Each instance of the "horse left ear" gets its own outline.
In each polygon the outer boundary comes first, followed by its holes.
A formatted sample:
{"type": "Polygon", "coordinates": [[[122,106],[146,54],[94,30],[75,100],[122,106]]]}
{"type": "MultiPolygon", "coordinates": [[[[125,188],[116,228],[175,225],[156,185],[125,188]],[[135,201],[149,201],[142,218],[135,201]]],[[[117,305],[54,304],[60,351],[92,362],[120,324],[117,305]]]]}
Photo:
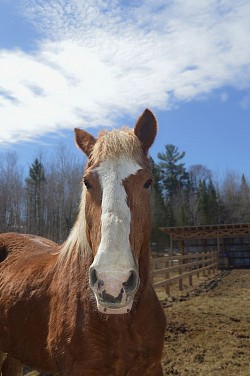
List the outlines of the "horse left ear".
{"type": "Polygon", "coordinates": [[[96,142],[96,140],[92,135],[85,131],[77,128],[75,128],[75,139],[76,143],[83,152],[89,157],[91,153],[96,142]]]}
{"type": "Polygon", "coordinates": [[[141,142],[144,153],[147,154],[149,148],[150,148],[154,141],[157,133],[157,123],[156,119],[154,115],[149,109],[145,109],[145,110],[139,118],[134,128],[134,133],[140,141],[141,142]]]}

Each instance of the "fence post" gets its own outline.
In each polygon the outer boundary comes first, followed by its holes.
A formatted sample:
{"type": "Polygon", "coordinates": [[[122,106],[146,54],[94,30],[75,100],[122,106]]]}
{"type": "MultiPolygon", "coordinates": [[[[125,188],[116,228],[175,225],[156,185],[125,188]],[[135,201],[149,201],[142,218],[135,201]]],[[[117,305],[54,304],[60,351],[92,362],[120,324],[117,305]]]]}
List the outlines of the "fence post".
{"type": "MultiPolygon", "coordinates": [[[[153,272],[155,269],[154,257],[151,261],[151,271],[153,272]]],[[[151,282],[152,286],[154,283],[154,276],[152,273],[150,277],[151,282]]]]}
{"type": "Polygon", "coordinates": [[[179,282],[179,290],[182,291],[183,289],[183,279],[182,275],[183,271],[183,261],[184,247],[184,243],[183,241],[179,241],[178,244],[179,246],[179,250],[182,257],[180,258],[179,259],[179,277],[180,275],[179,282]]]}
{"type": "Polygon", "coordinates": [[[216,271],[218,272],[219,265],[220,259],[220,255],[221,257],[220,252],[220,239],[219,234],[218,232],[217,239],[217,250],[216,254],[217,258],[217,262],[216,271]]]}
{"type": "MultiPolygon", "coordinates": [[[[193,286],[192,274],[190,275],[189,276],[189,286],[193,286]]],[[[191,263],[193,263],[193,258],[189,259],[187,261],[189,264],[191,260],[191,263]]],[[[189,271],[192,272],[192,264],[189,268],[189,271]]]]}
{"type": "MultiPolygon", "coordinates": [[[[203,250],[202,255],[202,268],[205,267],[205,255],[203,250]]],[[[203,277],[205,277],[206,276],[205,271],[204,269],[202,273],[203,277]]]]}
{"type": "MultiPolygon", "coordinates": [[[[211,265],[211,256],[208,256],[208,265],[211,265]]],[[[211,267],[209,267],[208,270],[208,274],[211,275],[211,267]]],[[[209,252],[211,252],[210,250],[209,252]]]]}
{"type": "MultiPolygon", "coordinates": [[[[168,271],[169,265],[169,260],[166,260],[165,263],[165,269],[168,269],[165,272],[165,279],[168,280],[169,280],[170,276],[169,269],[168,271]]],[[[170,295],[170,286],[168,282],[165,286],[165,290],[166,294],[170,295]]]]}
{"type": "MultiPolygon", "coordinates": [[[[212,270],[214,276],[215,274],[215,270],[216,266],[214,265],[215,261],[214,259],[213,261],[213,265],[212,270]]],[[[215,253],[214,251],[212,257],[215,258],[216,256],[216,252],[217,254],[216,250],[215,253]]]]}
{"type": "MultiPolygon", "coordinates": [[[[200,272],[199,274],[200,264],[197,265],[196,263],[196,267],[195,265],[197,272],[197,278],[199,278],[200,272]]],[[[199,253],[197,253],[198,257],[196,257],[196,262],[200,261],[200,257],[199,253]]]]}

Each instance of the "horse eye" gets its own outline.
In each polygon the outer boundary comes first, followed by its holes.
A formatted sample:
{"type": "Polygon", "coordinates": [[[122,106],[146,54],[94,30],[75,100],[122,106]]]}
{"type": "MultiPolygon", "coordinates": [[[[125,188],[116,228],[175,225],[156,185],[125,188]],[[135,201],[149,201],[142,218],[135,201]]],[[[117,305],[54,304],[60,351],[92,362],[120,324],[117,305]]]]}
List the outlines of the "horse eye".
{"type": "Polygon", "coordinates": [[[87,180],[84,176],[83,181],[87,190],[89,190],[91,187],[92,189],[92,187],[88,180],[87,180]]]}
{"type": "Polygon", "coordinates": [[[144,184],[144,188],[146,189],[149,189],[152,183],[152,179],[150,179],[144,184]]]}

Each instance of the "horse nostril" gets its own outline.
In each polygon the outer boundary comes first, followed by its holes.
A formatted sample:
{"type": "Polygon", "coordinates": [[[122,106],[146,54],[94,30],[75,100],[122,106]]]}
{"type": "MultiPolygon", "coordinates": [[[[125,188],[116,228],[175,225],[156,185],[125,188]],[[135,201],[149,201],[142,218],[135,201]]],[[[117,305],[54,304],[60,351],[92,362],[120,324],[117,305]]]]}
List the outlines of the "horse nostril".
{"type": "Polygon", "coordinates": [[[89,271],[89,278],[90,286],[93,287],[94,287],[95,283],[96,285],[97,279],[97,273],[95,268],[91,267],[89,271]]]}
{"type": "Polygon", "coordinates": [[[126,293],[130,293],[132,292],[136,289],[138,280],[137,275],[135,271],[131,271],[130,274],[130,275],[127,281],[123,283],[123,286],[126,293]]]}

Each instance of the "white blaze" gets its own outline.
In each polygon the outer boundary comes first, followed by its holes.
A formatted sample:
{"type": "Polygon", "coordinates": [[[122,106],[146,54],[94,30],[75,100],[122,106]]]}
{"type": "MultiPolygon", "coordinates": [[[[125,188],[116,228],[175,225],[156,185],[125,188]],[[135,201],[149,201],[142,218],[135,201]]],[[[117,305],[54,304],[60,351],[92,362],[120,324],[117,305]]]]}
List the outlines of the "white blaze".
{"type": "Polygon", "coordinates": [[[125,270],[131,270],[135,263],[131,249],[129,239],[131,218],[131,214],[127,202],[127,197],[123,182],[128,176],[135,174],[141,168],[134,160],[123,157],[116,160],[106,160],[93,170],[97,172],[102,189],[102,204],[101,227],[101,240],[94,263],[97,268],[101,267],[102,271],[113,271],[113,273],[123,272],[125,270]]]}

